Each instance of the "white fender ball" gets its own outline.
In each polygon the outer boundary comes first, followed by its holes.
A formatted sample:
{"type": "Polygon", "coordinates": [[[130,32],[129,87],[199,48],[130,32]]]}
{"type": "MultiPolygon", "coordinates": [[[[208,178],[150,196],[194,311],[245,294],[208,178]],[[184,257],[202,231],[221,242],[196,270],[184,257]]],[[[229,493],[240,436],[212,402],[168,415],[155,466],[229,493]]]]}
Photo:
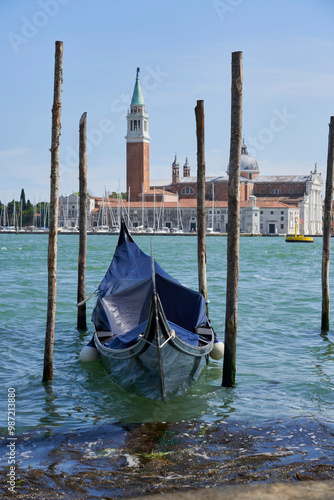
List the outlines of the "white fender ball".
{"type": "Polygon", "coordinates": [[[213,347],[210,353],[210,357],[215,360],[219,360],[223,358],[224,354],[224,343],[222,342],[215,342],[213,345],[213,347]]]}
{"type": "Polygon", "coordinates": [[[98,357],[98,352],[96,348],[88,345],[87,345],[83,347],[80,353],[80,360],[84,362],[86,362],[95,361],[98,357]]]}

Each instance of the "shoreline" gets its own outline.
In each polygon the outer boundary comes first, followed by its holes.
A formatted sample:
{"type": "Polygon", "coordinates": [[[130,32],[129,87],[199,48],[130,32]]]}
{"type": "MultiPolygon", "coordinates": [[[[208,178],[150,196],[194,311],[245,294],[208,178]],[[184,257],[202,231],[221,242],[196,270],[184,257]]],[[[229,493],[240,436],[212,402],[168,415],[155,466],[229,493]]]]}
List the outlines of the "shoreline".
{"type": "Polygon", "coordinates": [[[248,500],[308,500],[332,500],[334,497],[334,480],[324,481],[316,481],[309,480],[296,483],[282,483],[260,484],[250,483],[246,485],[227,485],[214,488],[202,489],[187,491],[179,491],[176,493],[172,493],[160,494],[146,495],[138,497],[131,497],[135,500],[139,499],[144,500],[180,500],[233,500],[237,499],[248,500]]]}
{"type": "MultiPolygon", "coordinates": [[[[100,498],[142,498],[156,500],[163,494],[166,500],[176,500],[176,496],[184,500],[224,498],[267,499],[304,498],[333,498],[334,486],[334,460],[332,449],[333,422],[310,417],[288,418],[254,422],[242,420],[212,422],[194,421],[138,423],[115,423],[76,429],[39,428],[17,435],[16,448],[17,453],[15,499],[20,500],[36,499],[53,500],[64,497],[71,499],[94,500],[100,498]]],[[[0,469],[0,491],[4,498],[11,497],[5,486],[8,466],[0,469]]],[[[0,438],[0,452],[6,453],[6,436],[0,438]]]]}
{"type": "MultiPolygon", "coordinates": [[[[130,231],[132,236],[191,236],[197,236],[197,233],[185,232],[171,232],[173,233],[165,232],[144,232],[130,231]]],[[[48,231],[25,231],[21,230],[17,232],[12,231],[0,230],[0,234],[12,234],[19,235],[23,234],[28,235],[48,235],[48,231]]],[[[262,234],[244,233],[240,233],[239,237],[257,237],[280,238],[285,238],[288,236],[285,234],[262,234]]],[[[100,235],[117,236],[120,234],[118,232],[98,231],[87,231],[87,235],[100,235]]],[[[216,236],[221,237],[227,237],[227,233],[210,232],[206,233],[206,237],[212,237],[216,236]]],[[[58,231],[58,235],[79,235],[79,231],[58,231]]],[[[321,238],[324,236],[320,234],[314,235],[310,234],[304,234],[305,237],[321,238]]],[[[331,235],[332,238],[334,235],[331,235]]]]}

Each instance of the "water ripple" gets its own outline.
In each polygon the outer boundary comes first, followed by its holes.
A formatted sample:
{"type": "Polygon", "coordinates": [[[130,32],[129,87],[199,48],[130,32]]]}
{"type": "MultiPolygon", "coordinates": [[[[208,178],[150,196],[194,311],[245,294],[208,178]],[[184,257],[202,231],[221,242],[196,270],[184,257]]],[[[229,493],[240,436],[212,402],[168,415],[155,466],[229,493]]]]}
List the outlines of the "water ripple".
{"type": "MultiPolygon", "coordinates": [[[[328,420],[334,420],[334,330],[322,335],[320,328],[321,304],[321,239],[315,239],[313,245],[286,245],[283,238],[240,238],[240,262],[237,353],[237,387],[233,390],[221,388],[222,363],[212,361],[201,379],[186,395],[165,403],[144,400],[126,393],[111,383],[99,361],[85,366],[79,360],[80,349],[91,337],[90,315],[94,304],[89,301],[87,314],[89,331],[84,335],[76,330],[76,302],[78,237],[74,235],[59,238],[57,282],[57,306],[54,353],[54,375],[52,384],[43,385],[42,378],[47,299],[47,235],[0,235],[0,353],[2,361],[0,372],[1,428],[6,429],[6,394],[8,387],[15,387],[17,394],[17,428],[22,429],[50,426],[81,427],[109,422],[143,422],[193,420],[216,421],[229,418],[255,421],[283,417],[320,416],[328,420]]],[[[154,256],[166,270],[187,286],[197,288],[197,250],[195,237],[153,237],[154,256]]],[[[225,318],[226,238],[210,237],[207,241],[207,270],[210,317],[219,336],[223,340],[225,318]]],[[[86,283],[87,294],[94,290],[105,274],[117,241],[117,236],[88,236],[86,283]]],[[[150,254],[150,236],[136,237],[143,250],[150,254]]],[[[333,267],[331,263],[330,284],[333,290],[333,267]]]]}

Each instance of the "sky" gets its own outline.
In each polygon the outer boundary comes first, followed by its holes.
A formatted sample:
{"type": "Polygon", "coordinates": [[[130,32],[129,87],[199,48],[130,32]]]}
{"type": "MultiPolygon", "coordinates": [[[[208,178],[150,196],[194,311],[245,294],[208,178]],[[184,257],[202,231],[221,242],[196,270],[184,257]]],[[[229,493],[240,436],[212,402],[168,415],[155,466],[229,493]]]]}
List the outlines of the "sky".
{"type": "Polygon", "coordinates": [[[7,203],[20,197],[22,187],[28,200],[37,202],[49,200],[51,128],[53,93],[55,41],[63,41],[63,76],[60,151],[60,194],[68,195],[79,190],[78,171],[79,120],[83,112],[87,112],[88,192],[95,196],[104,196],[105,192],[126,191],[126,118],[136,78],[136,68],[140,66],[140,80],[149,117],[151,179],[171,179],[171,166],[176,153],[181,169],[188,156],[192,175],[196,175],[196,126],[194,109],[198,100],[204,100],[205,120],[205,155],[207,176],[226,175],[230,144],[231,54],[238,50],[243,52],[243,136],[249,152],[258,162],[261,175],[299,174],[308,175],[317,166],[325,183],[326,177],[329,121],[334,112],[334,0],[126,0],[0,0],[1,119],[0,124],[0,200],[7,203]]]}

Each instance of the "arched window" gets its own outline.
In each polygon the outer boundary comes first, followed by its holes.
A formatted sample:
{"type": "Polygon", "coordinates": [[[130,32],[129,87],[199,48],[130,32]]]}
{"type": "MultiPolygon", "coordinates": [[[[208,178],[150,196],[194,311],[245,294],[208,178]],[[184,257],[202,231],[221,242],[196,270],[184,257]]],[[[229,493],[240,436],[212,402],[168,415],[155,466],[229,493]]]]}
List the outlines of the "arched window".
{"type": "Polygon", "coordinates": [[[273,189],[271,192],[271,194],[282,194],[281,190],[277,189],[273,189]]]}
{"type": "Polygon", "coordinates": [[[193,195],[194,193],[194,189],[189,186],[187,186],[182,189],[181,194],[185,195],[189,195],[189,194],[193,195]]]}

